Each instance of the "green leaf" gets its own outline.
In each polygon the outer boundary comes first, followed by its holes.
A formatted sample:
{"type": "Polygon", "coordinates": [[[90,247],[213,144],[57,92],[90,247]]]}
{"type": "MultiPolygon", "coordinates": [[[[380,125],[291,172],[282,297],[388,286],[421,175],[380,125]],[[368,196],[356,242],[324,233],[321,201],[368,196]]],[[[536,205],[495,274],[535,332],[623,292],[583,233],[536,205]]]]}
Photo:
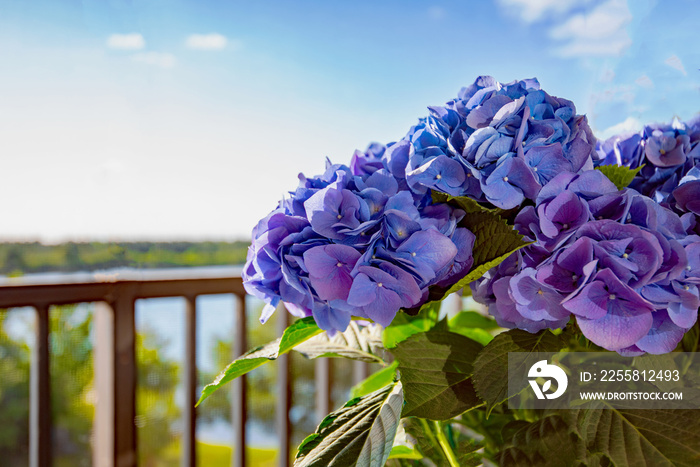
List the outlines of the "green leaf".
{"type": "Polygon", "coordinates": [[[296,346],[294,350],[308,358],[331,357],[340,357],[368,362],[385,364],[383,359],[377,355],[377,350],[382,348],[381,339],[382,327],[374,324],[360,328],[355,321],[351,321],[344,333],[337,333],[331,338],[324,332],[296,346]]]}
{"type": "MultiPolygon", "coordinates": [[[[504,448],[498,455],[498,465],[505,467],[511,466],[532,465],[547,467],[566,467],[580,464],[575,462],[585,456],[583,452],[583,445],[580,439],[572,435],[570,427],[563,418],[557,415],[552,415],[530,423],[520,420],[513,423],[513,434],[506,441],[504,448]]],[[[504,431],[509,431],[510,427],[506,426],[504,431]]]]}
{"type": "Polygon", "coordinates": [[[377,467],[383,466],[389,457],[399,422],[403,396],[402,384],[397,382],[361,398],[354,404],[342,408],[330,414],[319,427],[316,433],[306,438],[299,447],[294,466],[342,466],[357,465],[377,467]]]}
{"type": "Polygon", "coordinates": [[[494,336],[488,332],[482,329],[476,328],[472,329],[464,328],[458,328],[451,331],[469,338],[485,346],[493,340],[494,336]]]}
{"type": "Polygon", "coordinates": [[[425,459],[430,459],[436,465],[440,466],[449,465],[448,461],[444,453],[440,447],[437,439],[427,420],[420,418],[415,418],[405,418],[401,421],[407,434],[415,441],[415,445],[425,459]]]}
{"type": "Polygon", "coordinates": [[[570,414],[575,418],[575,428],[583,440],[589,453],[601,453],[617,466],[635,466],[639,465],[660,466],[696,466],[700,464],[700,419],[696,410],[622,410],[609,408],[582,410],[570,414]]]}
{"type": "Polygon", "coordinates": [[[279,346],[279,351],[278,355],[284,354],[301,343],[318,334],[322,331],[317,325],[313,317],[310,316],[296,321],[285,330],[281,338],[279,346]]]}
{"type": "Polygon", "coordinates": [[[478,212],[469,214],[460,222],[460,226],[467,227],[476,237],[473,249],[474,263],[475,267],[491,263],[495,260],[501,258],[505,259],[508,255],[530,243],[523,241],[523,236],[497,214],[489,212],[478,212]]]}
{"type": "MultiPolygon", "coordinates": [[[[422,418],[410,417],[401,421],[407,433],[424,459],[428,459],[433,463],[428,465],[446,466],[450,465],[444,450],[441,448],[434,422],[430,422],[422,418]]],[[[472,438],[466,435],[463,428],[453,422],[444,422],[440,428],[457,458],[459,465],[465,467],[483,465],[482,456],[478,451],[482,446],[474,443],[472,438]]]]}
{"type": "Polygon", "coordinates": [[[467,311],[456,314],[449,322],[449,327],[450,331],[463,335],[486,346],[494,337],[489,331],[500,329],[500,328],[494,319],[484,316],[477,312],[471,311],[467,311]]]}
{"type": "Polygon", "coordinates": [[[260,347],[253,349],[234,361],[216,377],[214,381],[203,388],[200,398],[196,405],[200,404],[213,393],[230,381],[249,372],[254,369],[278,358],[278,356],[286,353],[296,346],[321,332],[321,330],[316,324],[313,317],[308,317],[296,321],[286,329],[281,338],[260,347]]]}
{"type": "MultiPolygon", "coordinates": [[[[689,381],[683,377],[684,370],[678,367],[678,363],[685,358],[674,359],[670,359],[668,355],[657,355],[647,354],[640,357],[635,357],[633,361],[634,368],[644,371],[648,373],[667,370],[674,371],[678,371],[681,376],[678,381],[668,380],[661,378],[656,378],[648,383],[663,391],[668,392],[684,387],[689,381]]],[[[684,396],[688,397],[685,393],[684,396]]]]}
{"type": "Polygon", "coordinates": [[[388,459],[397,459],[397,458],[418,460],[423,459],[423,456],[415,447],[413,448],[403,445],[393,446],[388,459]]]}
{"type": "Polygon", "coordinates": [[[350,396],[353,398],[360,397],[375,391],[392,383],[395,379],[398,362],[394,361],[391,365],[380,370],[372,374],[364,380],[354,386],[351,390],[350,396]]]}
{"type": "Polygon", "coordinates": [[[447,290],[431,290],[430,301],[441,301],[444,297],[463,288],[473,281],[482,277],[485,272],[499,264],[514,252],[523,247],[529,245],[505,218],[507,211],[496,208],[487,208],[470,198],[464,197],[454,197],[433,191],[432,195],[435,202],[448,202],[468,212],[460,222],[459,226],[468,228],[475,236],[472,270],[463,278],[447,290]]]}
{"type": "Polygon", "coordinates": [[[414,416],[435,420],[447,420],[477,406],[480,402],[474,391],[471,380],[474,360],[483,346],[477,342],[456,333],[441,331],[430,331],[417,334],[398,344],[392,352],[399,364],[400,378],[404,386],[406,403],[402,413],[403,417],[414,416]]]}
{"type": "MultiPolygon", "coordinates": [[[[397,429],[389,459],[411,459],[416,460],[421,459],[424,457],[418,448],[414,439],[408,436],[405,427],[407,419],[402,419],[399,423],[397,429]]],[[[389,463],[388,465],[397,463],[389,463]]],[[[398,464],[402,464],[399,461],[398,464]]]]}
{"type": "Polygon", "coordinates": [[[490,212],[498,214],[505,212],[501,209],[497,208],[489,208],[484,206],[473,199],[468,197],[457,196],[457,197],[436,191],[432,191],[432,198],[434,203],[451,203],[456,204],[467,213],[484,212],[490,212]]]}
{"type": "Polygon", "coordinates": [[[615,184],[618,189],[621,190],[629,186],[629,185],[637,174],[643,167],[643,165],[635,169],[631,169],[625,166],[611,165],[602,165],[595,168],[600,171],[615,184]]]}
{"type": "Polygon", "coordinates": [[[487,403],[488,412],[496,405],[508,399],[508,352],[557,352],[563,348],[564,343],[559,337],[552,334],[550,330],[546,329],[534,334],[518,329],[513,329],[496,336],[480,353],[474,363],[474,386],[479,397],[487,403]]]}
{"type": "Polygon", "coordinates": [[[492,330],[500,328],[495,320],[489,316],[485,316],[475,311],[463,311],[454,316],[449,322],[450,329],[465,328],[477,328],[485,330],[492,330]]]}
{"type": "Polygon", "coordinates": [[[471,271],[463,278],[447,290],[446,295],[457,291],[479,278],[490,269],[498,265],[518,249],[531,244],[523,240],[523,236],[497,214],[490,212],[475,212],[465,216],[459,225],[466,227],[476,236],[473,251],[474,262],[471,271]]]}
{"type": "Polygon", "coordinates": [[[487,413],[484,407],[469,411],[461,415],[457,421],[460,424],[466,427],[470,431],[474,431],[480,434],[483,438],[480,444],[483,446],[483,455],[492,461],[496,461],[496,454],[501,451],[505,444],[504,439],[504,427],[513,422],[515,411],[509,411],[505,406],[498,406],[491,413],[487,413]]]}
{"type": "Polygon", "coordinates": [[[397,313],[394,319],[390,325],[384,329],[382,339],[385,348],[389,349],[394,347],[400,342],[417,333],[428,331],[436,324],[438,318],[441,302],[430,302],[422,307],[417,315],[412,316],[402,312],[397,313]]]}
{"type": "Polygon", "coordinates": [[[696,352],[700,351],[700,322],[696,322],[693,327],[688,330],[679,344],[677,350],[685,352],[696,352]]]}
{"type": "Polygon", "coordinates": [[[498,464],[503,466],[526,465],[558,466],[581,465],[595,466],[599,465],[632,466],[642,465],[665,466],[697,466],[700,462],[700,420],[694,410],[628,410],[614,409],[609,406],[605,409],[561,410],[533,422],[515,421],[505,427],[503,448],[498,456],[498,464]],[[552,453],[567,453],[567,456],[556,456],[552,453]]]}

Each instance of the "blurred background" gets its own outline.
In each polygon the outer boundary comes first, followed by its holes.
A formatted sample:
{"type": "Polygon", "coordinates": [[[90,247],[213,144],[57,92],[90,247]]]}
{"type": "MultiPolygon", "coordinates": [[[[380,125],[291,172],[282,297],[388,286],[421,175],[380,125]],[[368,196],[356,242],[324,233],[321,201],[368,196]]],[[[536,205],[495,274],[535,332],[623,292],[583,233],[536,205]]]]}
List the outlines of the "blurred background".
{"type": "MultiPolygon", "coordinates": [[[[373,141],[387,143],[400,139],[430,105],[444,103],[480,75],[491,75],[503,82],[536,76],[547,93],[572,100],[600,138],[638,129],[646,123],[688,119],[700,111],[700,50],[696,44],[700,5],[692,0],[604,0],[386,1],[323,2],[172,0],[0,0],[0,174],[4,198],[0,205],[0,285],[38,280],[59,283],[77,273],[119,274],[114,270],[226,267],[243,264],[252,227],[297,183],[297,173],[322,173],[326,159],[347,164],[354,151],[373,141]]],[[[137,426],[140,465],[179,465],[184,399],[182,385],[185,338],[185,301],[179,297],[136,300],[137,426]]],[[[49,311],[54,465],[91,465],[96,394],[94,387],[95,306],[90,303],[52,307],[49,311]]],[[[29,457],[29,388],[31,359],[37,322],[31,307],[0,311],[0,457],[5,465],[27,465],[29,457]]],[[[230,361],[235,307],[233,295],[210,295],[197,298],[197,362],[200,382],[207,383],[230,361]]],[[[250,374],[248,440],[256,466],[276,457],[273,419],[276,394],[274,365],[250,374]]],[[[197,436],[201,465],[226,465],[231,457],[230,402],[224,390],[198,409],[197,436]]],[[[314,429],[312,363],[295,356],[292,367],[295,391],[291,413],[293,446],[314,429]]],[[[277,337],[275,324],[258,325],[259,303],[248,296],[249,346],[260,345],[277,337]]],[[[347,399],[351,371],[336,363],[335,407],[347,399]]]]}

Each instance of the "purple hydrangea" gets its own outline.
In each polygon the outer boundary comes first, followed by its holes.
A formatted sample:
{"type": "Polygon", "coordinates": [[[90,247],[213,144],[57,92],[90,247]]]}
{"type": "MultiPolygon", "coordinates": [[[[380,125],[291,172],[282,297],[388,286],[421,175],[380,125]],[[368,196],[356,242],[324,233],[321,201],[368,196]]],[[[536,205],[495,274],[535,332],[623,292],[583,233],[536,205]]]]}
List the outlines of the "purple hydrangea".
{"type": "Polygon", "coordinates": [[[578,115],[572,102],[544,93],[535,79],[502,84],[485,75],[460,91],[458,97],[441,106],[429,107],[430,115],[411,128],[403,139],[388,145],[374,144],[352,156],[349,166],[328,164],[324,175],[308,178],[301,175],[298,188],[255,227],[244,272],[245,290],[266,302],[260,321],[265,322],[281,301],[296,316],[313,316],[320,327],[331,332],[344,331],[353,315],[388,326],[399,309],[416,308],[445,291],[465,276],[473,265],[474,234],[459,224],[467,214],[451,205],[433,202],[432,191],[466,197],[504,209],[516,208],[514,226],[531,244],[513,254],[470,286],[476,300],[485,304],[501,326],[536,332],[546,328],[563,328],[573,317],[586,337],[602,347],[625,354],[664,353],[674,349],[686,331],[698,321],[700,277],[700,116],[688,122],[648,126],[641,132],[596,143],[585,117],[578,115]],[[621,191],[593,165],[643,166],[628,188],[621,191]]]}
{"type": "Polygon", "coordinates": [[[465,275],[471,266],[474,235],[466,229],[456,225],[466,213],[444,204],[434,204],[425,196],[415,195],[384,166],[388,162],[383,145],[372,144],[365,153],[355,152],[350,167],[329,164],[323,176],[308,178],[300,175],[300,186],[254,229],[244,273],[244,286],[249,293],[266,301],[260,321],[265,322],[281,301],[296,316],[313,316],[322,329],[333,332],[345,330],[352,316],[367,318],[388,326],[400,308],[416,307],[428,299],[428,287],[454,283],[465,275]]]}
{"type": "Polygon", "coordinates": [[[377,143],[371,143],[365,151],[363,152],[356,150],[352,157],[350,164],[350,169],[354,175],[365,176],[370,175],[380,169],[384,168],[382,156],[383,156],[387,146],[377,143]]]}
{"type": "Polygon", "coordinates": [[[509,209],[518,206],[526,199],[534,200],[542,187],[557,174],[563,172],[577,173],[592,168],[595,151],[595,140],[584,116],[577,115],[573,102],[551,96],[540,89],[539,83],[534,79],[502,84],[487,76],[481,76],[471,85],[462,89],[457,98],[442,106],[429,107],[430,115],[411,128],[403,140],[389,147],[386,154],[386,168],[419,195],[433,189],[454,196],[467,196],[479,201],[487,201],[500,208],[509,209]]]}
{"type": "Polygon", "coordinates": [[[573,315],[584,335],[597,345],[626,354],[668,352],[674,349],[686,331],[695,323],[699,304],[698,287],[700,272],[700,237],[686,234],[682,221],[675,213],[632,189],[618,190],[600,171],[592,170],[580,174],[564,173],[555,176],[539,193],[535,205],[522,208],[515,220],[516,227],[532,244],[520,250],[471,286],[476,300],[487,305],[501,326],[519,328],[534,332],[546,328],[563,328],[573,315]]]}
{"type": "Polygon", "coordinates": [[[671,124],[661,124],[647,125],[639,133],[629,133],[615,136],[597,144],[597,165],[615,165],[626,166],[634,169],[643,166],[629,187],[663,204],[670,203],[673,209],[673,198],[669,199],[670,195],[678,188],[681,180],[695,167],[700,163],[700,115],[684,123],[675,119],[671,124]]]}

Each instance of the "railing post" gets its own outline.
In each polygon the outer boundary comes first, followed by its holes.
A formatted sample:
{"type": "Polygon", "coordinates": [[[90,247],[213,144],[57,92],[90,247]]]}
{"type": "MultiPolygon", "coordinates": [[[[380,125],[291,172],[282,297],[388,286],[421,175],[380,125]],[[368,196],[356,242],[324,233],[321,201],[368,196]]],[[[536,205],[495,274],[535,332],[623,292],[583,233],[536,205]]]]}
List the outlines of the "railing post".
{"type": "Polygon", "coordinates": [[[317,422],[319,423],[330,413],[332,404],[331,398],[332,376],[331,358],[317,358],[315,361],[315,378],[316,400],[316,414],[317,422]]]}
{"type": "Polygon", "coordinates": [[[462,311],[462,297],[461,293],[454,293],[449,295],[443,300],[441,310],[440,316],[447,316],[450,318],[454,316],[462,311]]]}
{"type": "MultiPolygon", "coordinates": [[[[279,444],[279,450],[278,467],[288,467],[290,460],[290,445],[291,429],[289,417],[289,412],[291,408],[292,389],[291,388],[291,363],[290,354],[287,353],[278,357],[277,362],[277,376],[278,392],[276,412],[276,423],[278,432],[279,444]]],[[[277,335],[282,336],[289,323],[289,315],[286,309],[282,307],[277,313],[277,335]]]]}
{"type": "Polygon", "coordinates": [[[95,384],[97,399],[93,425],[94,434],[93,457],[93,465],[103,467],[114,467],[115,463],[114,448],[115,433],[114,392],[115,385],[114,380],[115,373],[114,366],[114,339],[115,335],[114,328],[114,311],[107,302],[96,302],[94,311],[95,347],[93,353],[93,361],[95,384]]]}
{"type": "Polygon", "coordinates": [[[136,411],[136,377],[137,373],[135,349],[135,297],[129,288],[122,286],[122,293],[118,295],[112,306],[115,313],[115,335],[114,339],[115,349],[115,387],[114,391],[115,423],[115,467],[131,467],[137,465],[137,442],[135,421],[136,411]]]}
{"type": "Polygon", "coordinates": [[[353,362],[353,384],[357,384],[365,380],[369,375],[369,363],[367,362],[357,360],[353,362]]]}
{"type": "Polygon", "coordinates": [[[95,385],[98,392],[98,397],[95,424],[95,445],[93,457],[95,465],[110,467],[135,467],[138,463],[135,419],[136,411],[136,377],[137,373],[135,349],[135,316],[134,312],[135,296],[131,285],[116,286],[115,294],[110,297],[110,303],[97,302],[96,313],[95,385]]]}
{"type": "Polygon", "coordinates": [[[50,360],[49,337],[49,304],[35,305],[36,315],[35,344],[31,362],[30,387],[30,467],[48,467],[52,465],[51,420],[50,360]]]}
{"type": "Polygon", "coordinates": [[[184,419],[183,446],[181,465],[184,467],[195,467],[196,463],[196,412],[195,408],[196,398],[197,379],[196,358],[196,326],[197,322],[196,311],[196,296],[186,296],[185,323],[185,353],[184,386],[185,396],[184,419]]]}
{"type": "MultiPolygon", "coordinates": [[[[233,467],[245,467],[246,463],[246,432],[247,410],[247,380],[245,375],[233,380],[232,399],[232,413],[234,436],[232,463],[233,467]]],[[[241,294],[235,294],[236,300],[236,307],[234,325],[234,332],[232,349],[233,359],[240,357],[247,349],[247,319],[245,295],[241,294]]]]}

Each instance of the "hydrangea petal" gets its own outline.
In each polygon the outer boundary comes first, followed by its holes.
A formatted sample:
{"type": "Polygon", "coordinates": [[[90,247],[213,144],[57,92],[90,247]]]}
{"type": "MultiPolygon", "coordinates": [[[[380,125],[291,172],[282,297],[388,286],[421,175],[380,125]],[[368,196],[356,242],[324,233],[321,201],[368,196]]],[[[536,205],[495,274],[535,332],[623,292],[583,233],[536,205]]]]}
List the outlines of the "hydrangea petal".
{"type": "Polygon", "coordinates": [[[351,273],[361,255],[354,247],[338,244],[319,246],[307,250],[304,254],[304,260],[312,286],[321,300],[346,299],[353,281],[351,273]]]}
{"type": "Polygon", "coordinates": [[[635,345],[641,350],[653,354],[664,354],[674,350],[683,337],[686,330],[674,324],[665,310],[660,310],[653,313],[653,324],[648,333],[637,341],[635,345]]]}

